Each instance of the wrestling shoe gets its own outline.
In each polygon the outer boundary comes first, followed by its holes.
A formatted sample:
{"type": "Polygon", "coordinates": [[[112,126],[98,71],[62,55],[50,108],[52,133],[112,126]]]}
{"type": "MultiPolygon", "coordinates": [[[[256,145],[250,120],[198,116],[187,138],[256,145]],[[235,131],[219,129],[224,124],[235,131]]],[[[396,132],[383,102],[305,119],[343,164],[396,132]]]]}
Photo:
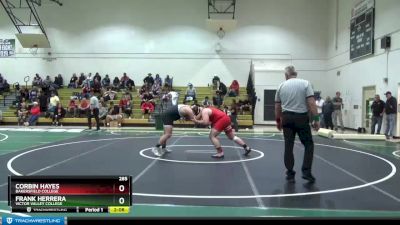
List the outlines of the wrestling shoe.
{"type": "Polygon", "coordinates": [[[245,150],[244,156],[248,156],[252,150],[251,149],[250,147],[247,147],[245,150]]]}
{"type": "Polygon", "coordinates": [[[223,152],[221,153],[217,153],[211,156],[213,158],[224,158],[224,153],[223,152]]]}

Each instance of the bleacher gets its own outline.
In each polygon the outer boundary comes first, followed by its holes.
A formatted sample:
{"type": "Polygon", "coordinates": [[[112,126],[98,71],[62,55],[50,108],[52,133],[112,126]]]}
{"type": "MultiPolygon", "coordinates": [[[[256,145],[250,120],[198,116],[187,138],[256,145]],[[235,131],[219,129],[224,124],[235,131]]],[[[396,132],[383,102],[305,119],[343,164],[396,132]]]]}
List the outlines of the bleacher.
{"type": "MultiPolygon", "coordinates": [[[[133,110],[131,119],[124,117],[122,124],[122,126],[154,126],[154,120],[150,119],[147,114],[143,119],[143,115],[140,109],[141,100],[136,91],[131,93],[133,98],[133,110]]],[[[60,100],[63,107],[67,108],[70,98],[74,92],[81,92],[81,89],[73,89],[63,88],[58,90],[60,100]]],[[[10,106],[7,110],[3,111],[3,124],[17,125],[16,109],[10,106]]],[[[207,95],[211,101],[214,91],[209,87],[196,87],[197,93],[197,98],[199,105],[207,95]]],[[[244,115],[238,115],[238,123],[240,127],[252,127],[253,125],[252,112],[244,112],[244,115]]],[[[87,118],[82,116],[81,118],[71,118],[68,114],[62,121],[62,125],[87,125],[87,118]]],[[[225,97],[224,101],[226,105],[230,105],[233,99],[240,100],[244,100],[247,98],[246,87],[240,88],[240,96],[236,97],[225,97]]],[[[174,87],[174,90],[181,93],[179,96],[179,103],[182,104],[187,87],[174,87]]],[[[193,127],[193,122],[189,121],[178,121],[174,124],[179,127],[193,127]]],[[[38,121],[38,125],[51,125],[51,119],[41,116],[38,121]]],[[[123,92],[118,92],[117,96],[117,100],[113,100],[115,104],[118,104],[123,92]]],[[[193,102],[188,102],[185,104],[190,104],[193,102]]]]}

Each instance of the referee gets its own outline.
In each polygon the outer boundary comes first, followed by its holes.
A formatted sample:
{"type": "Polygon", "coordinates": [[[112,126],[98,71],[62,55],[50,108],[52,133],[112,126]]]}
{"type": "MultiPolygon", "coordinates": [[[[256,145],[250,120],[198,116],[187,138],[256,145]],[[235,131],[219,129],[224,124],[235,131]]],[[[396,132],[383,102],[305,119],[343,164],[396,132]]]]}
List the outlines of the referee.
{"type": "Polygon", "coordinates": [[[96,122],[96,130],[98,131],[100,130],[99,121],[99,102],[98,98],[94,95],[94,91],[95,90],[91,89],[90,94],[91,94],[90,103],[90,108],[87,115],[88,117],[88,125],[89,129],[92,129],[92,125],[91,120],[92,122],[92,117],[94,117],[96,122]]]}
{"type": "Polygon", "coordinates": [[[293,150],[296,133],[298,135],[301,142],[305,147],[304,158],[302,168],[302,178],[307,180],[312,183],[316,181],[311,172],[313,157],[314,146],[309,121],[309,111],[312,115],[313,120],[312,125],[316,131],[319,129],[319,117],[314,96],[314,92],[309,81],[297,78],[297,73],[292,65],[285,68],[285,73],[286,81],[284,82],[278,87],[275,98],[275,115],[277,124],[277,128],[281,131],[283,129],[285,144],[284,162],[287,170],[286,173],[286,178],[288,182],[295,182],[294,159],[293,150]]]}

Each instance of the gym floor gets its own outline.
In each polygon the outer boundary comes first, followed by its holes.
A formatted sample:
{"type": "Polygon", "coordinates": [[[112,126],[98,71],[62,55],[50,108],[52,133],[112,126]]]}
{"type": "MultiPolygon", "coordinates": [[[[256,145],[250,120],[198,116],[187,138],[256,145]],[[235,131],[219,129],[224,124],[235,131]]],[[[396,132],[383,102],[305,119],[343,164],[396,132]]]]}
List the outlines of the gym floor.
{"type": "MultiPolygon", "coordinates": [[[[296,183],[286,183],[283,159],[284,144],[282,135],[278,133],[244,131],[238,133],[254,150],[249,157],[242,156],[243,150],[221,135],[225,156],[224,160],[210,158],[214,151],[208,138],[207,130],[176,129],[168,145],[172,151],[159,158],[152,156],[151,149],[158,140],[161,132],[148,129],[141,130],[135,129],[104,130],[99,132],[76,129],[37,129],[1,128],[0,133],[0,215],[10,214],[10,209],[7,205],[7,175],[131,175],[133,179],[133,204],[130,214],[118,216],[189,217],[230,217],[241,216],[246,217],[277,216],[328,217],[400,217],[400,176],[396,171],[400,164],[400,144],[383,141],[371,141],[335,140],[314,136],[315,146],[313,173],[317,180],[313,185],[301,178],[301,164],[304,150],[300,143],[295,144],[296,172],[296,183]]],[[[76,216],[93,216],[93,214],[76,214],[76,216]]],[[[101,214],[97,216],[111,216],[101,214]]]]}

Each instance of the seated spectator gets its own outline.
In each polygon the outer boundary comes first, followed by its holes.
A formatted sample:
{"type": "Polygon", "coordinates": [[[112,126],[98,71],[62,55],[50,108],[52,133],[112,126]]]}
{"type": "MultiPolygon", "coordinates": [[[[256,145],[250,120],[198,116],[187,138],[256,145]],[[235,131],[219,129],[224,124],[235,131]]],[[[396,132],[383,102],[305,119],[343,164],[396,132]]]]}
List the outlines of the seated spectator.
{"type": "Polygon", "coordinates": [[[213,90],[218,90],[220,81],[220,78],[219,77],[215,75],[212,80],[212,84],[213,90]]]}
{"type": "Polygon", "coordinates": [[[104,91],[103,97],[106,102],[110,100],[116,100],[116,98],[117,92],[114,91],[109,87],[105,93],[104,91]]]}
{"type": "Polygon", "coordinates": [[[35,86],[34,89],[33,87],[29,94],[29,100],[32,102],[37,101],[38,96],[39,92],[38,94],[38,90],[35,86]]]}
{"type": "Polygon", "coordinates": [[[23,103],[21,103],[21,104],[17,111],[18,121],[18,126],[23,125],[24,125],[27,119],[28,113],[28,109],[25,102],[23,103]]]}
{"type": "Polygon", "coordinates": [[[127,88],[128,82],[130,79],[127,75],[128,74],[124,73],[120,80],[120,88],[123,89],[127,88]]]}
{"type": "Polygon", "coordinates": [[[76,89],[78,86],[78,78],[75,72],[72,76],[68,85],[68,88],[71,88],[76,89]]]}
{"type": "Polygon", "coordinates": [[[244,112],[245,111],[251,111],[251,104],[249,100],[239,100],[238,104],[239,110],[240,108],[240,112],[243,116],[244,112]]]}
{"type": "Polygon", "coordinates": [[[89,74],[85,80],[83,81],[82,86],[82,87],[86,87],[88,91],[89,90],[93,87],[93,81],[91,77],[91,76],[90,72],[89,74]]]}
{"type": "Polygon", "coordinates": [[[153,104],[153,106],[155,106],[154,99],[153,95],[150,92],[146,91],[141,97],[142,100],[141,105],[146,102],[148,101],[149,102],[153,104]]]}
{"type": "Polygon", "coordinates": [[[119,78],[116,76],[113,81],[113,89],[118,91],[119,90],[120,82],[119,78]]]}
{"type": "Polygon", "coordinates": [[[164,84],[170,86],[168,87],[172,88],[173,78],[170,78],[170,76],[168,74],[164,80],[164,84]]]}
{"type": "Polygon", "coordinates": [[[67,110],[68,110],[68,114],[69,112],[71,116],[72,115],[73,118],[75,118],[77,114],[78,106],[76,102],[79,99],[75,96],[72,96],[70,102],[69,102],[67,110]]]}
{"type": "Polygon", "coordinates": [[[143,83],[149,86],[149,87],[153,86],[154,82],[154,78],[153,78],[151,73],[150,72],[147,76],[147,77],[144,78],[143,83]]]}
{"type": "Polygon", "coordinates": [[[126,91],[123,96],[126,96],[124,97],[130,101],[134,100],[133,99],[133,98],[130,92],[128,91],[126,91]]]}
{"type": "Polygon", "coordinates": [[[28,89],[27,89],[24,87],[22,87],[19,92],[20,92],[19,95],[20,101],[22,98],[26,100],[26,99],[30,99],[29,97],[29,93],[28,89]]]}
{"type": "Polygon", "coordinates": [[[152,91],[153,96],[158,97],[161,93],[161,87],[156,81],[152,87],[151,93],[152,91]]]}
{"type": "Polygon", "coordinates": [[[141,106],[141,108],[143,115],[142,119],[143,118],[144,120],[144,115],[147,114],[149,114],[149,119],[151,116],[151,115],[154,111],[154,106],[151,102],[147,100],[148,101],[145,101],[141,106]]]}
{"type": "Polygon", "coordinates": [[[95,93],[101,93],[101,85],[100,81],[99,81],[96,79],[94,79],[93,87],[92,88],[95,93]]]}
{"type": "Polygon", "coordinates": [[[132,104],[129,98],[129,96],[123,95],[119,103],[119,107],[120,107],[122,112],[126,114],[129,118],[130,119],[131,119],[132,109],[132,104]]]}
{"type": "Polygon", "coordinates": [[[7,81],[7,80],[4,79],[0,84],[0,94],[1,94],[5,92],[10,92],[10,86],[7,81]]]}
{"type": "Polygon", "coordinates": [[[227,89],[226,85],[222,82],[219,82],[219,86],[217,90],[216,91],[216,95],[213,99],[213,104],[219,108],[222,104],[223,105],[224,98],[227,93],[227,89]]]}
{"type": "Polygon", "coordinates": [[[60,122],[60,120],[64,118],[66,113],[66,110],[62,107],[61,103],[57,103],[57,107],[56,105],[55,110],[51,117],[52,119],[52,123],[53,127],[54,125],[56,126],[60,125],[62,126],[62,124],[60,122]]]}
{"type": "Polygon", "coordinates": [[[46,76],[46,78],[47,79],[43,80],[42,85],[42,89],[44,87],[48,87],[49,88],[53,83],[53,82],[50,77],[51,76],[46,76]]]}
{"type": "Polygon", "coordinates": [[[142,96],[147,92],[149,91],[147,85],[144,84],[139,91],[139,95],[142,99],[143,97],[142,96]]]}
{"type": "Polygon", "coordinates": [[[62,76],[60,75],[62,74],[57,74],[59,75],[55,78],[54,83],[56,86],[57,84],[56,89],[63,88],[64,85],[62,76]]]}
{"type": "Polygon", "coordinates": [[[108,74],[106,74],[104,78],[101,82],[102,86],[105,88],[106,88],[110,87],[111,82],[108,74]]]}
{"type": "Polygon", "coordinates": [[[231,97],[235,97],[239,95],[239,91],[240,89],[239,84],[237,80],[233,80],[233,81],[229,88],[228,96],[231,97]]]}
{"type": "Polygon", "coordinates": [[[83,113],[84,116],[88,116],[87,115],[89,111],[90,105],[89,99],[88,101],[88,96],[86,95],[85,94],[80,102],[80,105],[78,106],[79,116],[80,118],[83,113]]]}
{"type": "Polygon", "coordinates": [[[35,74],[35,76],[32,82],[32,86],[41,87],[42,85],[42,79],[39,74],[35,74]]]}
{"type": "Polygon", "coordinates": [[[86,80],[86,75],[85,77],[84,73],[81,73],[79,78],[78,81],[77,85],[80,87],[82,86],[84,81],[86,80]]]}
{"type": "Polygon", "coordinates": [[[54,114],[55,110],[55,109],[60,102],[60,100],[58,96],[57,97],[56,93],[52,92],[51,95],[49,102],[48,108],[48,112],[49,112],[53,114],[54,114]]]}
{"type": "Polygon", "coordinates": [[[212,106],[212,105],[211,101],[210,101],[208,96],[206,96],[202,103],[203,107],[207,107],[212,106]]]}
{"type": "Polygon", "coordinates": [[[169,101],[169,96],[170,88],[169,90],[168,85],[164,85],[160,94],[160,97],[163,105],[169,101]]]}
{"type": "Polygon", "coordinates": [[[100,101],[99,114],[99,121],[104,121],[104,126],[106,126],[106,118],[108,114],[108,110],[107,105],[104,101],[100,101]]]}
{"type": "Polygon", "coordinates": [[[93,78],[93,81],[97,81],[96,80],[100,83],[101,83],[101,77],[99,73],[97,72],[93,78]]]}
{"type": "Polygon", "coordinates": [[[156,74],[156,77],[154,79],[154,84],[158,84],[161,88],[162,86],[162,80],[159,75],[160,74],[156,74]]]}
{"type": "Polygon", "coordinates": [[[131,91],[136,90],[135,83],[132,79],[129,79],[126,85],[126,89],[127,89],[131,91]]]}
{"type": "Polygon", "coordinates": [[[1,73],[0,74],[0,83],[2,83],[4,79],[1,73]]]}
{"type": "Polygon", "coordinates": [[[120,128],[122,121],[123,117],[122,114],[121,109],[118,105],[114,105],[114,104],[111,100],[109,109],[108,114],[108,116],[107,114],[106,119],[107,126],[110,126],[110,122],[115,120],[118,121],[118,125],[120,128]]]}
{"type": "Polygon", "coordinates": [[[30,111],[30,116],[29,121],[25,123],[25,126],[31,126],[36,125],[36,124],[41,113],[40,108],[38,102],[33,102],[33,106],[30,111]]]}
{"type": "Polygon", "coordinates": [[[196,90],[193,86],[193,84],[189,83],[187,88],[185,97],[183,102],[185,105],[187,101],[191,101],[196,100],[196,90]]]}

